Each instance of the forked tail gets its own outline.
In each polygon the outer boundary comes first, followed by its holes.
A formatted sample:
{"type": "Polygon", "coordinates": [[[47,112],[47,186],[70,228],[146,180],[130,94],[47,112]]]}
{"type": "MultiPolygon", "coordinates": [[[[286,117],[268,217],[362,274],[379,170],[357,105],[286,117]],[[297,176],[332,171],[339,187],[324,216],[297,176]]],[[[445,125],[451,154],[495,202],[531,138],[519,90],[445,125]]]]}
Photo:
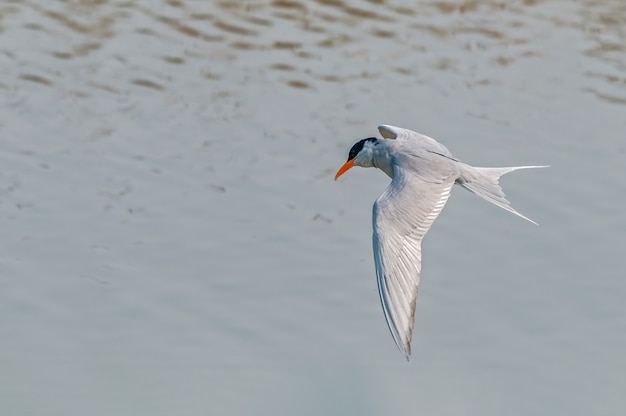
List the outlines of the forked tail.
{"type": "Polygon", "coordinates": [[[473,167],[465,164],[466,169],[457,180],[457,183],[464,187],[478,196],[520,217],[537,225],[537,223],[518,212],[514,209],[506,198],[504,193],[499,183],[499,178],[505,174],[521,169],[544,168],[549,166],[523,166],[513,167],[493,168],[473,167]]]}

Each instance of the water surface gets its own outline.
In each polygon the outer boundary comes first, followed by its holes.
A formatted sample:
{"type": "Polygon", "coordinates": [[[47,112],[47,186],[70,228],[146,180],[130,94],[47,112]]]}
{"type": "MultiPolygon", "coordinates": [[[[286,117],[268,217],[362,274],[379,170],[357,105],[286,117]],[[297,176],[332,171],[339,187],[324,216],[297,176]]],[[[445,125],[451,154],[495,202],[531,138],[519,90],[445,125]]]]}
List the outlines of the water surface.
{"type": "Polygon", "coordinates": [[[0,339],[0,408],[4,414],[89,415],[399,414],[460,415],[618,415],[626,412],[626,330],[625,281],[626,211],[626,5],[622,0],[481,2],[338,1],[33,1],[4,2],[0,7],[0,92],[4,110],[0,125],[0,339]],[[464,162],[482,166],[551,164],[550,170],[518,172],[502,181],[514,207],[540,224],[537,228],[457,188],[426,239],[411,363],[405,362],[388,333],[379,304],[371,253],[371,205],[389,181],[381,171],[354,169],[336,183],[331,180],[355,140],[374,135],[379,123],[404,126],[436,137],[464,162]]]}

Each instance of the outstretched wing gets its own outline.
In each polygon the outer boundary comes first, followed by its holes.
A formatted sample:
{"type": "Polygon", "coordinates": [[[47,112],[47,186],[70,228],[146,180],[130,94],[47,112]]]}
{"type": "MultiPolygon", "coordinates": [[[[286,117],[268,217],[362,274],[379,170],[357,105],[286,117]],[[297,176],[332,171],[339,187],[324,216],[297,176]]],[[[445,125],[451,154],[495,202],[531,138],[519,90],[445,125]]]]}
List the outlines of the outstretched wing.
{"type": "Polygon", "coordinates": [[[424,150],[430,151],[452,159],[456,160],[445,146],[434,139],[430,137],[414,131],[390,125],[379,125],[378,129],[380,133],[384,138],[389,139],[406,140],[419,142],[424,150]]]}
{"type": "MultiPolygon", "coordinates": [[[[410,344],[414,325],[414,315],[421,270],[421,241],[443,208],[450,195],[451,189],[458,174],[452,165],[445,164],[438,169],[427,169],[428,175],[424,176],[417,171],[403,168],[396,164],[394,168],[394,177],[387,189],[376,201],[373,208],[373,247],[379,294],[387,323],[395,342],[408,360],[411,352],[410,344]]],[[[430,165],[427,160],[421,162],[430,165]]]]}

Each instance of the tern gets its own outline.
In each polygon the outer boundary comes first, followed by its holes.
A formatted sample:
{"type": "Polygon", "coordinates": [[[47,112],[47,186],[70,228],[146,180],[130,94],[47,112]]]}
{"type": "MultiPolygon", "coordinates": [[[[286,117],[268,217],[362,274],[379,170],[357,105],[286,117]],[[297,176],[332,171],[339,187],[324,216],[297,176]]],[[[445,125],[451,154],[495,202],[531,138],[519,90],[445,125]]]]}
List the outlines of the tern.
{"type": "Polygon", "coordinates": [[[520,169],[543,168],[549,166],[524,166],[493,168],[474,167],[464,163],[453,157],[446,147],[432,138],[410,130],[389,125],[382,125],[377,128],[384,139],[370,137],[359,141],[350,148],[347,162],[336,172],[335,181],[353,166],[379,168],[392,179],[389,186],[373,205],[373,249],[379,295],[386,321],[395,343],[408,361],[411,353],[411,342],[414,325],[414,316],[421,271],[421,241],[447,202],[454,184],[458,184],[482,198],[532,223],[536,223],[518,212],[511,206],[499,184],[499,178],[503,175],[520,169]]]}

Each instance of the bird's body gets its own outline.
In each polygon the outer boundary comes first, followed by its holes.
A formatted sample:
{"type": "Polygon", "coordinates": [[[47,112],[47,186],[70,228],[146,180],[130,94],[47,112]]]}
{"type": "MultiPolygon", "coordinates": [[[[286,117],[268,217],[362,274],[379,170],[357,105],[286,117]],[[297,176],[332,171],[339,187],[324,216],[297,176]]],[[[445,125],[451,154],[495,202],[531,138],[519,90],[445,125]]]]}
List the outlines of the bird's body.
{"type": "Polygon", "coordinates": [[[386,173],[392,180],[386,191],[375,201],[373,209],[373,247],[379,293],[386,320],[395,342],[408,360],[411,350],[410,345],[414,323],[414,314],[421,271],[421,241],[447,202],[454,184],[459,184],[482,198],[527,220],[533,222],[512,208],[499,185],[499,177],[514,170],[540,167],[544,166],[526,166],[502,168],[478,168],[463,163],[453,157],[446,147],[429,137],[406,129],[382,124],[379,130],[384,139],[370,138],[359,141],[351,149],[348,160],[337,173],[335,180],[353,166],[376,167],[386,173]]]}

